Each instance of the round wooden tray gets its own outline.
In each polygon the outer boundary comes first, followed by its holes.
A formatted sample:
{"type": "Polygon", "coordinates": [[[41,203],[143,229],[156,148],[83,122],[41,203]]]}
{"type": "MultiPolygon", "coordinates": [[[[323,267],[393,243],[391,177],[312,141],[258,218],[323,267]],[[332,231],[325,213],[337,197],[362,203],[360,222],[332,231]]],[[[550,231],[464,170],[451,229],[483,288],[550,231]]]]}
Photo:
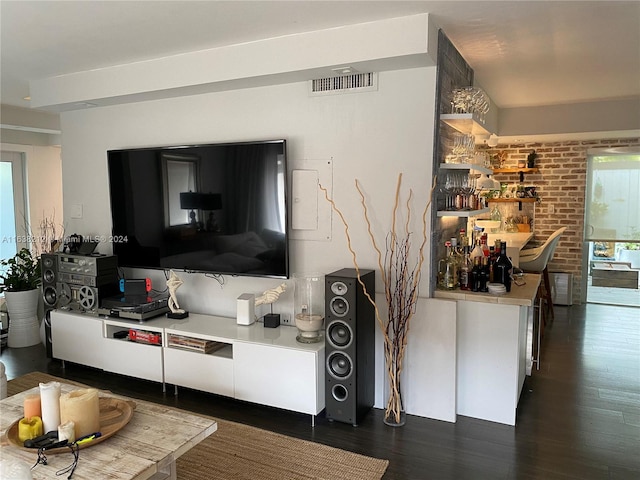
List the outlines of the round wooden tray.
{"type": "MultiPolygon", "coordinates": [[[[79,445],[80,449],[91,447],[100,443],[106,440],[115,434],[125,426],[132,418],[135,405],[134,401],[126,401],[111,397],[99,397],[100,417],[100,428],[101,436],[89,442],[83,443],[79,445]]],[[[35,448],[26,448],[18,437],[18,425],[20,420],[16,420],[7,430],[5,435],[11,445],[30,451],[35,451],[35,448]]],[[[58,448],[46,449],[47,454],[69,453],[69,448],[66,446],[58,448]]]]}

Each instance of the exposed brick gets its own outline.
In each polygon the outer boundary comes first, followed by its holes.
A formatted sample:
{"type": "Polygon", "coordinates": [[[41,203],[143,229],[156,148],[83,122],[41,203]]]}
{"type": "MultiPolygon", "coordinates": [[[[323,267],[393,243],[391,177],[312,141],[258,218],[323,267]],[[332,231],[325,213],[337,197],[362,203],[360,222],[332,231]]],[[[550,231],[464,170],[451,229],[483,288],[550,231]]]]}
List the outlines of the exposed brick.
{"type": "MultiPolygon", "coordinates": [[[[568,227],[558,245],[554,258],[550,263],[550,270],[561,271],[573,274],[573,303],[579,303],[581,296],[581,283],[583,273],[581,267],[583,251],[582,240],[587,172],[587,149],[595,147],[628,146],[640,146],[640,138],[627,138],[581,141],[549,142],[538,142],[530,144],[501,145],[498,149],[487,149],[491,155],[501,151],[507,152],[506,168],[517,168],[517,163],[534,148],[539,156],[535,161],[540,173],[525,175],[524,185],[535,185],[542,202],[535,205],[534,243],[540,245],[553,232],[563,226],[568,227]],[[549,213],[549,206],[554,206],[555,213],[549,213]]],[[[506,174],[496,174],[496,179],[503,183],[517,183],[517,176],[506,174]]]]}

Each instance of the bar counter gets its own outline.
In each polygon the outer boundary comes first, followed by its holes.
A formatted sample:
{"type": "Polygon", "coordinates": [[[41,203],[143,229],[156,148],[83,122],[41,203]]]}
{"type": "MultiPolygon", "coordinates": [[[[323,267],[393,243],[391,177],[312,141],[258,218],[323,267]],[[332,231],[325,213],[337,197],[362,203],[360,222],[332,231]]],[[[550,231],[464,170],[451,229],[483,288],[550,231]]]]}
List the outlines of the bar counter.
{"type": "Polygon", "coordinates": [[[436,290],[434,294],[434,298],[439,298],[455,300],[464,300],[487,303],[493,303],[506,305],[533,306],[537,291],[541,281],[541,275],[537,274],[524,274],[523,279],[525,285],[519,286],[512,282],[511,291],[501,295],[494,295],[487,293],[458,290],[436,290]]]}
{"type": "Polygon", "coordinates": [[[433,297],[449,300],[456,303],[456,414],[515,426],[518,402],[525,378],[532,373],[533,355],[534,307],[537,290],[542,276],[535,274],[528,274],[524,276],[525,285],[518,286],[513,283],[510,293],[497,295],[456,290],[452,291],[436,290],[433,297]]]}

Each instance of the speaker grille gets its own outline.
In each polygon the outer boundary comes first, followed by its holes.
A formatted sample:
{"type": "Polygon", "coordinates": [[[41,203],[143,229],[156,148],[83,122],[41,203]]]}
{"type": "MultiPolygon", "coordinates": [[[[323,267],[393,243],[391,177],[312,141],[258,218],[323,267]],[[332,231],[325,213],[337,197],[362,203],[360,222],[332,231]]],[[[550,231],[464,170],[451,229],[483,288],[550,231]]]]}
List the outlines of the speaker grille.
{"type": "Polygon", "coordinates": [[[343,297],[334,297],[330,302],[329,306],[331,311],[335,316],[342,317],[346,315],[349,311],[349,304],[347,300],[343,297]]]}
{"type": "Polygon", "coordinates": [[[331,344],[337,348],[345,348],[349,346],[353,339],[353,331],[349,325],[342,321],[333,321],[327,328],[327,334],[326,338],[331,344]]]}
{"type": "Polygon", "coordinates": [[[351,374],[353,370],[353,363],[350,357],[346,353],[339,351],[335,351],[331,353],[327,359],[327,369],[331,376],[337,379],[342,380],[348,378],[351,374]]]}

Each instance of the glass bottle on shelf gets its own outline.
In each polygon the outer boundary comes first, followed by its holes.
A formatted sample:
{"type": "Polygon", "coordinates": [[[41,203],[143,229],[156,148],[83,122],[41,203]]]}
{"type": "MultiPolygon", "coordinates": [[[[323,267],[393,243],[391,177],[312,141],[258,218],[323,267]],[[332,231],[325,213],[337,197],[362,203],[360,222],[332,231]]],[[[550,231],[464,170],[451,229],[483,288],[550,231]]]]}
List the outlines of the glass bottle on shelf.
{"type": "Polygon", "coordinates": [[[497,203],[493,208],[490,213],[490,220],[494,221],[498,221],[501,222],[500,225],[496,230],[500,230],[502,225],[502,217],[499,209],[497,203]]]}

